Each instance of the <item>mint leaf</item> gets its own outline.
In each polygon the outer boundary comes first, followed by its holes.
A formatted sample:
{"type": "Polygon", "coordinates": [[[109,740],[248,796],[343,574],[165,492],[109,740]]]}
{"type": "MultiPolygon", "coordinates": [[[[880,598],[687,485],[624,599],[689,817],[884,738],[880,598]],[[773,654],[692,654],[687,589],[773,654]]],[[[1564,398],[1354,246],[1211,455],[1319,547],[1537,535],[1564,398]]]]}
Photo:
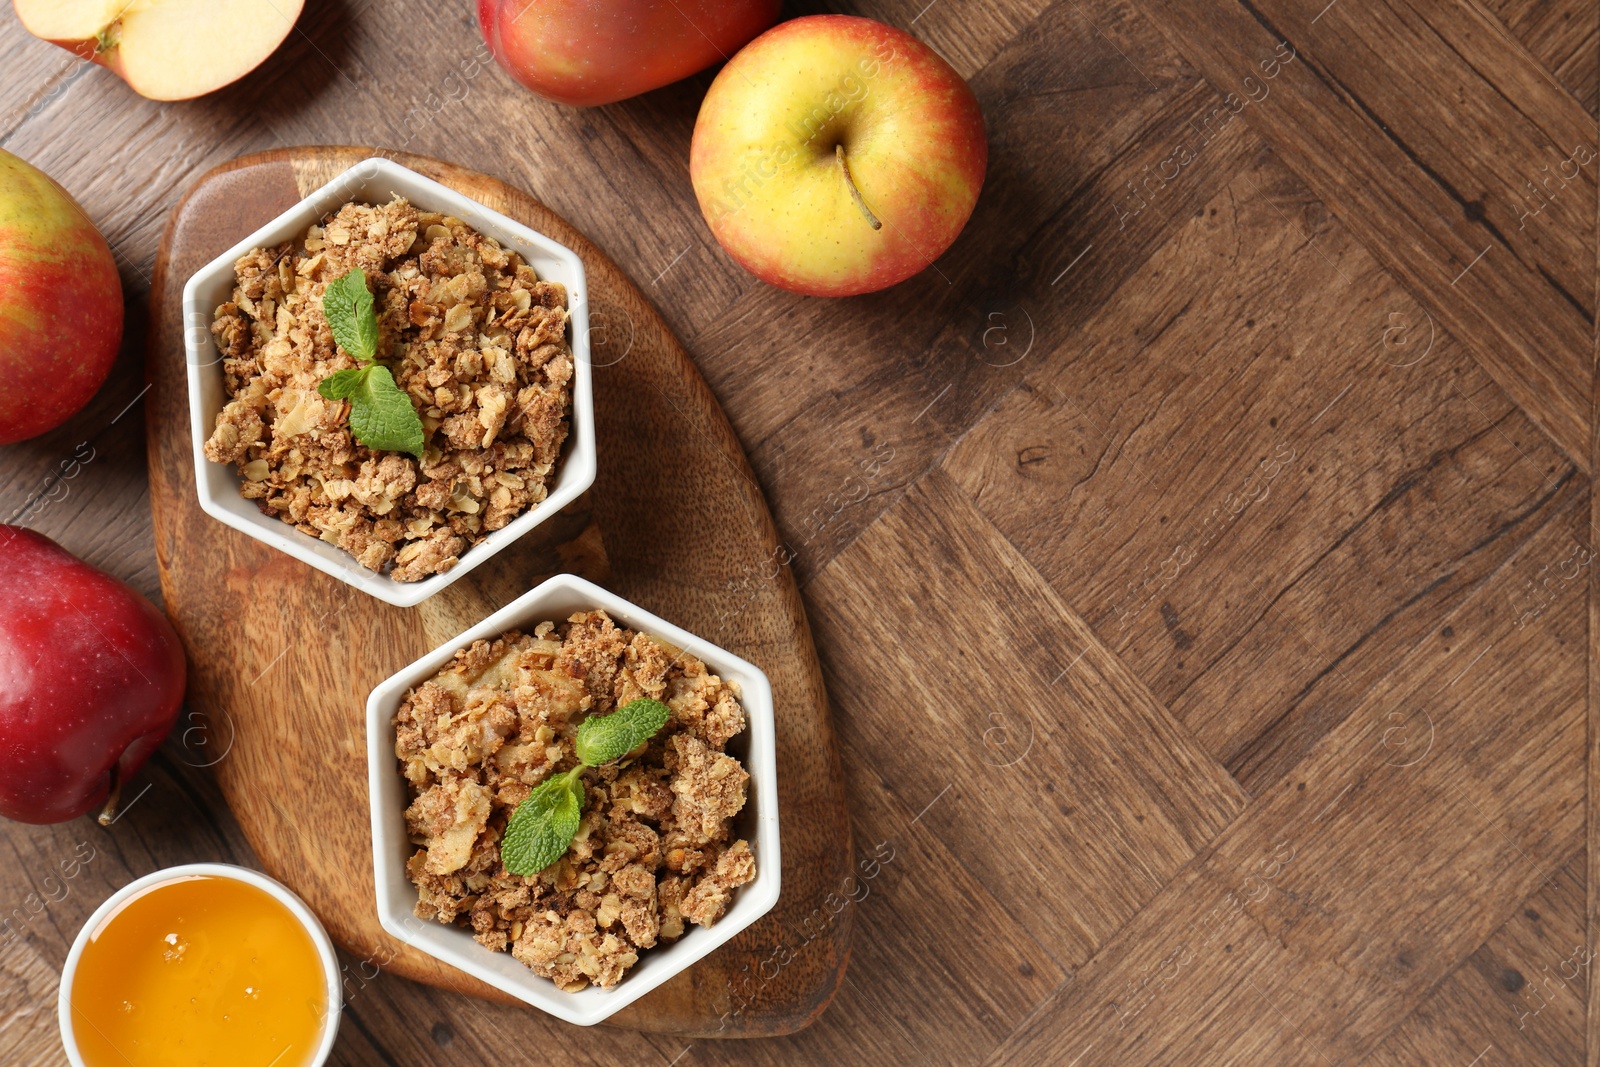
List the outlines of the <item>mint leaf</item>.
{"type": "Polygon", "coordinates": [[[368,362],[376,356],[379,336],[372,294],[368,288],[365,273],[359,268],[355,268],[326,286],[322,301],[323,309],[337,345],[360,362],[368,362]]]}
{"type": "Polygon", "coordinates": [[[351,431],[356,440],[372,449],[405,452],[421,460],[424,446],[423,425],[409,396],[400,390],[388,368],[379,363],[360,369],[360,379],[348,398],[351,404],[350,419],[351,431]]]}
{"type": "Polygon", "coordinates": [[[360,387],[366,372],[364,368],[350,368],[335,372],[318,384],[318,391],[325,398],[336,400],[346,399],[352,396],[360,387]]]}
{"type": "Polygon", "coordinates": [[[583,768],[579,767],[569,772],[549,779],[537,786],[519,806],[508,822],[501,844],[501,858],[505,868],[513,874],[533,876],[558,861],[565,853],[579,827],[584,793],[576,774],[583,768]]]}
{"type": "Polygon", "coordinates": [[[671,709],[665,704],[654,699],[642,698],[633,701],[608,715],[587,717],[577,728],[575,742],[577,755],[584,765],[598,766],[620,758],[654,736],[671,719],[671,709]]]}

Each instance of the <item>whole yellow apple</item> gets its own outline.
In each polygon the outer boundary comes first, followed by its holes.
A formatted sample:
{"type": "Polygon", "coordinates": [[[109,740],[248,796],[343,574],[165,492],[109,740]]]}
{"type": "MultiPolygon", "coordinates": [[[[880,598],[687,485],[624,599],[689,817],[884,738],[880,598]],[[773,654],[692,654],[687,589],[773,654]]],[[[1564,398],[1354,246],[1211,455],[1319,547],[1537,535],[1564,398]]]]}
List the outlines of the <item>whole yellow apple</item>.
{"type": "Polygon", "coordinates": [[[39,435],[64,423],[88,403],[110,372],[122,335],[124,308],[119,274],[107,242],[72,197],[50,177],[14,155],[0,149],[0,445],[39,435]]]}
{"type": "Polygon", "coordinates": [[[923,270],[949,247],[970,217],[986,173],[987,145],[981,112],[971,89],[944,59],[910,34],[867,18],[819,14],[782,23],[741,49],[716,77],[701,107],[692,140],[690,174],[700,206],[717,240],[744,267],[771,284],[809,295],[842,296],[881,290],[923,270]]]}

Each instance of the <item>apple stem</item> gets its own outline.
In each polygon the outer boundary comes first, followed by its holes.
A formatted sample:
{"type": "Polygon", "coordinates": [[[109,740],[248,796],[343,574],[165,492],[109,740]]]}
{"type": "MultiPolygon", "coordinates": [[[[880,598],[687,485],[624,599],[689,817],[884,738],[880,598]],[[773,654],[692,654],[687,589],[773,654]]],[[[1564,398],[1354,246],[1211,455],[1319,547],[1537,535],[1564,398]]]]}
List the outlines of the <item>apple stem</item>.
{"type": "Polygon", "coordinates": [[[109,826],[114,820],[120,797],[121,779],[120,762],[110,768],[110,783],[108,797],[105,804],[97,818],[97,822],[102,826],[109,826]]]}
{"type": "Polygon", "coordinates": [[[105,26],[96,34],[94,54],[98,55],[108,53],[115,49],[120,42],[121,23],[120,19],[105,26]]]}
{"type": "Polygon", "coordinates": [[[882,224],[869,208],[853,180],[846,157],[845,150],[843,144],[837,144],[836,149],[836,155],[847,187],[853,200],[872,229],[877,230],[881,229],[882,224]]]}

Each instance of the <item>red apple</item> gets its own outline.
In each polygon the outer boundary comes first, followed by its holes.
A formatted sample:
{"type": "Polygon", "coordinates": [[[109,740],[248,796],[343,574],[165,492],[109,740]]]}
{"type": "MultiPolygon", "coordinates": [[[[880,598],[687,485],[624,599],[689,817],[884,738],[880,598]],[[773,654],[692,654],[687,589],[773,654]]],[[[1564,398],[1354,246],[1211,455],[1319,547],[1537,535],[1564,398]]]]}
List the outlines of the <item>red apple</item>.
{"type": "Polygon", "coordinates": [[[124,324],[121,284],[109,246],[77,203],[52,178],[16,157],[0,149],[0,444],[11,443],[52,430],[81,409],[104,381],[117,352],[124,324]]]}
{"type": "Polygon", "coordinates": [[[113,577],[77,559],[50,539],[24,528],[0,525],[0,552],[7,563],[0,570],[0,816],[29,823],[53,823],[75,818],[107,803],[162,742],[176,720],[185,687],[185,658],[177,637],[166,617],[139,593],[113,577]]]}
{"type": "Polygon", "coordinates": [[[14,10],[27,31],[114,72],[135,91],[150,99],[166,101],[186,99],[207,93],[235,81],[262,63],[289,36],[304,0],[31,0],[13,0],[14,10]]]}
{"type": "Polygon", "coordinates": [[[956,71],[931,49],[907,33],[867,18],[820,14],[779,24],[739,52],[716,77],[701,107],[692,140],[690,174],[700,206],[717,240],[746,270],[775,285],[808,295],[852,295],[883,289],[925,269],[954,241],[972,212],[985,175],[988,147],[977,99],[956,71]]]}
{"type": "Polygon", "coordinates": [[[778,18],[780,0],[478,0],[478,18],[483,36],[500,65],[525,87],[548,99],[575,106],[593,106],[621,100],[677,81],[728,57],[778,18]]]}

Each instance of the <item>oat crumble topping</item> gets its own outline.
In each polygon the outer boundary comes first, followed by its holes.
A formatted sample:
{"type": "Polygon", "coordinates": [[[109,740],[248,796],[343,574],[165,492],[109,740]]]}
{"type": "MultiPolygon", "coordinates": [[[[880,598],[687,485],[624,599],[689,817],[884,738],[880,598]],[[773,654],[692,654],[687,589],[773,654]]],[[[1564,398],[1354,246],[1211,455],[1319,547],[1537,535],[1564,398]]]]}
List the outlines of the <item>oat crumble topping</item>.
{"type": "Polygon", "coordinates": [[[682,936],[686,922],[710,926],[724,914],[734,890],[755,878],[755,860],[746,840],[733,840],[732,819],[744,807],[749,774],[724,748],[746,725],[736,685],[709,673],[703,663],[648,635],[616,626],[605,611],[575,613],[562,625],[544,621],[530,635],[517,630],[459,651],[451,665],[409,693],[395,716],[396,752],[409,785],[408,827],[417,850],[407,869],[419,892],[418,917],[470,926],[480,944],[512,955],[566,991],[616,984],[644,949],[682,936]],[[575,838],[564,858],[533,877],[511,874],[500,862],[499,843],[507,821],[534,785],[578,764],[572,735],[588,714],[608,713],[642,696],[660,700],[673,709],[670,722],[638,753],[584,774],[588,800],[575,838]]]}
{"type": "Polygon", "coordinates": [[[255,250],[238,260],[233,299],[217,308],[212,330],[221,352],[227,402],[203,451],[210,461],[235,465],[242,477],[242,491],[264,511],[351,553],[361,565],[407,583],[447,571],[470,546],[544,499],[569,427],[573,362],[566,337],[568,296],[561,284],[542,280],[518,255],[452,217],[418,210],[401,197],[385,205],[346,204],[323,225],[275,248],[255,250]],[[351,439],[347,401],[326,400],[316,390],[323,377],[357,364],[337,348],[321,306],[325,285],[357,266],[372,280],[380,333],[379,354],[421,415],[426,443],[421,463],[408,454],[374,451],[351,439]]]}

